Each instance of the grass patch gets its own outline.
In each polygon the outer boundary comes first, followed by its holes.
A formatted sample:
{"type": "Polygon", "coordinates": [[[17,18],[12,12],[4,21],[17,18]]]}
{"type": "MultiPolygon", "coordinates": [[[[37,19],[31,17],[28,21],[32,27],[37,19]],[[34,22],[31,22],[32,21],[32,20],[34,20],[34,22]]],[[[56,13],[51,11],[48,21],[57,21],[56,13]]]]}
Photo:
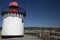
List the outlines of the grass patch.
{"type": "Polygon", "coordinates": [[[2,33],[0,29],[0,40],[1,38],[1,33],[2,33]]]}

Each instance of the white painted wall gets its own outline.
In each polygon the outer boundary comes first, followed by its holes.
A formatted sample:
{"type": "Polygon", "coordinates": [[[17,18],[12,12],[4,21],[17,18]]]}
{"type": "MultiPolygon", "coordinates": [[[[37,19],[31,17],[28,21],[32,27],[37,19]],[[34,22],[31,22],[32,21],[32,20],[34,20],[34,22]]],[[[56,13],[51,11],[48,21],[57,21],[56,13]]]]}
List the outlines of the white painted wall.
{"type": "Polygon", "coordinates": [[[14,13],[7,13],[9,14],[5,14],[3,18],[3,23],[2,27],[3,25],[2,31],[2,35],[24,35],[24,23],[22,23],[23,16],[22,16],[18,14],[16,16],[16,13],[12,14],[14,13]]]}

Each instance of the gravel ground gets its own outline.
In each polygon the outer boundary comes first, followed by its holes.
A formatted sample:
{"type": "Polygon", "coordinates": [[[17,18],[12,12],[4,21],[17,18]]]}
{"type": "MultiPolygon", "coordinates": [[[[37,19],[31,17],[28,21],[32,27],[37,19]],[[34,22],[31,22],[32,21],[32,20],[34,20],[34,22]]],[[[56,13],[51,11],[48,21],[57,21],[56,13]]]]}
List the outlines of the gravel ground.
{"type": "Polygon", "coordinates": [[[0,39],[1,40],[40,40],[42,39],[35,37],[37,36],[27,35],[25,33],[24,37],[18,38],[12,38],[4,39],[0,39]]]}

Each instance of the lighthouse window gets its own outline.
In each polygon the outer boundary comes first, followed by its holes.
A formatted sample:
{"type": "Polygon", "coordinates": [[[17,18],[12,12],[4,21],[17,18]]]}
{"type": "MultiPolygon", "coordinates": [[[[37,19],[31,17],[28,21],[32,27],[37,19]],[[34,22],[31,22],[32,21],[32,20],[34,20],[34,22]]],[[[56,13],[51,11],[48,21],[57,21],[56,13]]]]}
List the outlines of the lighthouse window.
{"type": "Polygon", "coordinates": [[[23,20],[22,18],[22,22],[23,24],[23,20]]]}

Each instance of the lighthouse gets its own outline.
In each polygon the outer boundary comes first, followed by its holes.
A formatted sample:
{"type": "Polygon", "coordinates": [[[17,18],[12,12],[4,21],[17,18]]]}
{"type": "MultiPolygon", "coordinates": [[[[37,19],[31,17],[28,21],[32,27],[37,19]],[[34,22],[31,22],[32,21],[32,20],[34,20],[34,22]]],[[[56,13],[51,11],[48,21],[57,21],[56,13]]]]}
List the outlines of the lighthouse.
{"type": "Polygon", "coordinates": [[[1,9],[1,13],[3,17],[2,30],[2,38],[15,37],[23,37],[24,35],[24,17],[26,16],[26,12],[25,9],[21,8],[19,4],[16,2],[12,2],[8,4],[10,5],[7,7],[3,7],[5,8],[1,9]]]}

